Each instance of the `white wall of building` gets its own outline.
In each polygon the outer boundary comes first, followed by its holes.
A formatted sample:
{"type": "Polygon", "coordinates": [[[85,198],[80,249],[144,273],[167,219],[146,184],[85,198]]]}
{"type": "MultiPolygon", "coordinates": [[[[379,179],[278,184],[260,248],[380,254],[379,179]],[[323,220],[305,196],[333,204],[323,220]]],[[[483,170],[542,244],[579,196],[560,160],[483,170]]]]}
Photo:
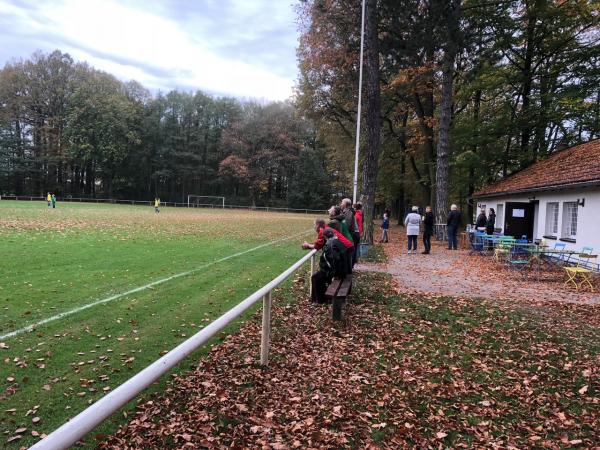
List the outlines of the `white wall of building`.
{"type": "MultiPolygon", "coordinates": [[[[548,245],[552,247],[554,242],[564,242],[567,249],[580,250],[584,247],[592,247],[595,254],[600,253],[600,188],[589,189],[550,191],[511,196],[477,199],[478,210],[482,204],[489,210],[490,206],[496,210],[503,209],[505,213],[507,202],[521,202],[528,203],[532,199],[539,201],[539,205],[535,208],[534,227],[534,239],[543,239],[546,233],[548,203],[558,203],[558,216],[557,231],[554,235],[556,239],[546,239],[548,245]],[[585,200],[585,206],[577,206],[577,229],[574,243],[561,240],[566,225],[564,216],[565,202],[575,202],[585,200]]],[[[503,230],[505,214],[502,218],[498,217],[495,226],[503,230]]]]}

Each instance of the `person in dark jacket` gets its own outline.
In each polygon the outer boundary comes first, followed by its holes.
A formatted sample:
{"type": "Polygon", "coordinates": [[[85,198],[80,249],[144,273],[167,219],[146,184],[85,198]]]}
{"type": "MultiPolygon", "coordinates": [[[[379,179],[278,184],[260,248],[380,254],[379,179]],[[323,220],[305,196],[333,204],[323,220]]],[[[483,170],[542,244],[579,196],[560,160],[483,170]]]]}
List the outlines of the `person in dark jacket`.
{"type": "Polygon", "coordinates": [[[496,217],[495,210],[492,208],[490,208],[490,211],[487,219],[485,228],[486,234],[491,235],[493,235],[495,229],[495,225],[496,217]]]}
{"type": "Polygon", "coordinates": [[[333,206],[328,210],[330,218],[329,226],[339,231],[348,239],[353,242],[353,238],[348,225],[340,207],[338,206],[333,206]]]}
{"type": "Polygon", "coordinates": [[[354,245],[353,265],[357,263],[358,257],[358,252],[360,240],[361,236],[355,210],[352,206],[352,201],[348,198],[344,198],[341,203],[342,213],[344,216],[348,225],[349,231],[352,236],[354,245]]]}
{"type": "Polygon", "coordinates": [[[448,249],[453,250],[457,250],[458,245],[457,238],[457,234],[458,230],[462,223],[461,215],[456,204],[451,204],[451,210],[448,216],[447,221],[448,245],[448,249]]]}
{"type": "Polygon", "coordinates": [[[432,208],[429,206],[427,206],[423,220],[424,229],[423,234],[423,242],[425,249],[422,253],[425,254],[430,254],[431,248],[431,237],[433,236],[434,228],[434,216],[432,212],[432,208]]]}
{"type": "Polygon", "coordinates": [[[328,286],[334,277],[339,278],[343,278],[347,275],[346,254],[346,249],[343,243],[337,237],[333,230],[329,228],[324,230],[323,235],[327,241],[322,250],[319,262],[319,270],[312,275],[312,283],[311,302],[321,304],[326,302],[325,294],[328,286]]]}
{"type": "Polygon", "coordinates": [[[485,212],[485,208],[481,208],[480,211],[479,215],[477,216],[475,226],[476,230],[481,231],[482,231],[486,228],[487,218],[485,212]]]}
{"type": "Polygon", "coordinates": [[[389,217],[387,213],[384,213],[382,223],[380,226],[382,233],[381,238],[379,242],[382,243],[388,243],[389,241],[388,233],[389,227],[389,217]]]}
{"type": "MultiPolygon", "coordinates": [[[[348,250],[347,255],[348,259],[348,263],[352,269],[355,259],[354,257],[355,251],[354,239],[351,232],[350,234],[348,225],[346,221],[345,216],[339,206],[332,206],[329,211],[330,219],[329,226],[334,229],[340,231],[352,244],[352,248],[348,250]]],[[[348,272],[351,273],[351,270],[348,272]]]]}

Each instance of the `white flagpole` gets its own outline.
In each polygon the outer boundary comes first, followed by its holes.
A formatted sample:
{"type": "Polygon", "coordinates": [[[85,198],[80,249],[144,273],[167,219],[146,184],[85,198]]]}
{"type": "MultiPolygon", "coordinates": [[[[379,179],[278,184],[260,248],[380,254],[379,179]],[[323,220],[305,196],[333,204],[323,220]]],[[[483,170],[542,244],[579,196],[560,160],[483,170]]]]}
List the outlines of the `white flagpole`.
{"type": "Polygon", "coordinates": [[[362,98],[362,86],[363,64],[364,33],[365,23],[365,0],[362,0],[361,32],[360,51],[359,78],[358,103],[357,113],[356,128],[355,158],[354,167],[353,192],[353,202],[357,203],[358,179],[358,169],[359,157],[360,135],[361,114],[362,98]]]}

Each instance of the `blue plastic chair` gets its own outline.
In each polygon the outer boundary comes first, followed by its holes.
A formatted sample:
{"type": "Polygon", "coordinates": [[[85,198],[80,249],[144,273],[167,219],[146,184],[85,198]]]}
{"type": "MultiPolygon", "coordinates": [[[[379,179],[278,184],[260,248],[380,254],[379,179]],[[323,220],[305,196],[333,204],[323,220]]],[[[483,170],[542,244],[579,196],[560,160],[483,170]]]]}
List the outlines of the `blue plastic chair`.
{"type": "MultiPolygon", "coordinates": [[[[589,259],[585,258],[577,258],[577,264],[585,268],[592,268],[594,267],[594,263],[592,263],[589,259]]],[[[586,246],[581,249],[580,255],[581,254],[588,255],[592,255],[593,251],[593,247],[586,246]]]]}
{"type": "MultiPolygon", "coordinates": [[[[551,260],[558,264],[563,264],[567,262],[569,258],[565,257],[565,255],[563,254],[555,254],[551,256],[551,260]]],[[[559,242],[556,242],[554,246],[555,251],[556,250],[565,250],[567,244],[559,242]]]]}

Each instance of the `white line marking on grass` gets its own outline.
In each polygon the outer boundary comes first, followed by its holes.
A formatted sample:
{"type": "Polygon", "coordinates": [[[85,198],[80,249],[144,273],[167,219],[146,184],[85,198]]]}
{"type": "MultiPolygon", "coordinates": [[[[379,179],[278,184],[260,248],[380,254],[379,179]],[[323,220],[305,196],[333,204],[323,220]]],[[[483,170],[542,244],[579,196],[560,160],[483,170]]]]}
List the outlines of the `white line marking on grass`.
{"type": "Polygon", "coordinates": [[[176,274],[130,290],[122,293],[118,294],[63,312],[51,317],[42,320],[34,324],[29,325],[0,336],[0,341],[11,338],[23,333],[32,331],[40,326],[80,312],[89,308],[102,304],[108,303],[126,296],[132,294],[142,291],[178,278],[186,276],[211,266],[228,260],[260,249],[280,242],[304,235],[311,231],[306,231],[297,235],[286,237],[268,242],[238,253],[227,256],[203,265],[188,271],[176,274]]]}

